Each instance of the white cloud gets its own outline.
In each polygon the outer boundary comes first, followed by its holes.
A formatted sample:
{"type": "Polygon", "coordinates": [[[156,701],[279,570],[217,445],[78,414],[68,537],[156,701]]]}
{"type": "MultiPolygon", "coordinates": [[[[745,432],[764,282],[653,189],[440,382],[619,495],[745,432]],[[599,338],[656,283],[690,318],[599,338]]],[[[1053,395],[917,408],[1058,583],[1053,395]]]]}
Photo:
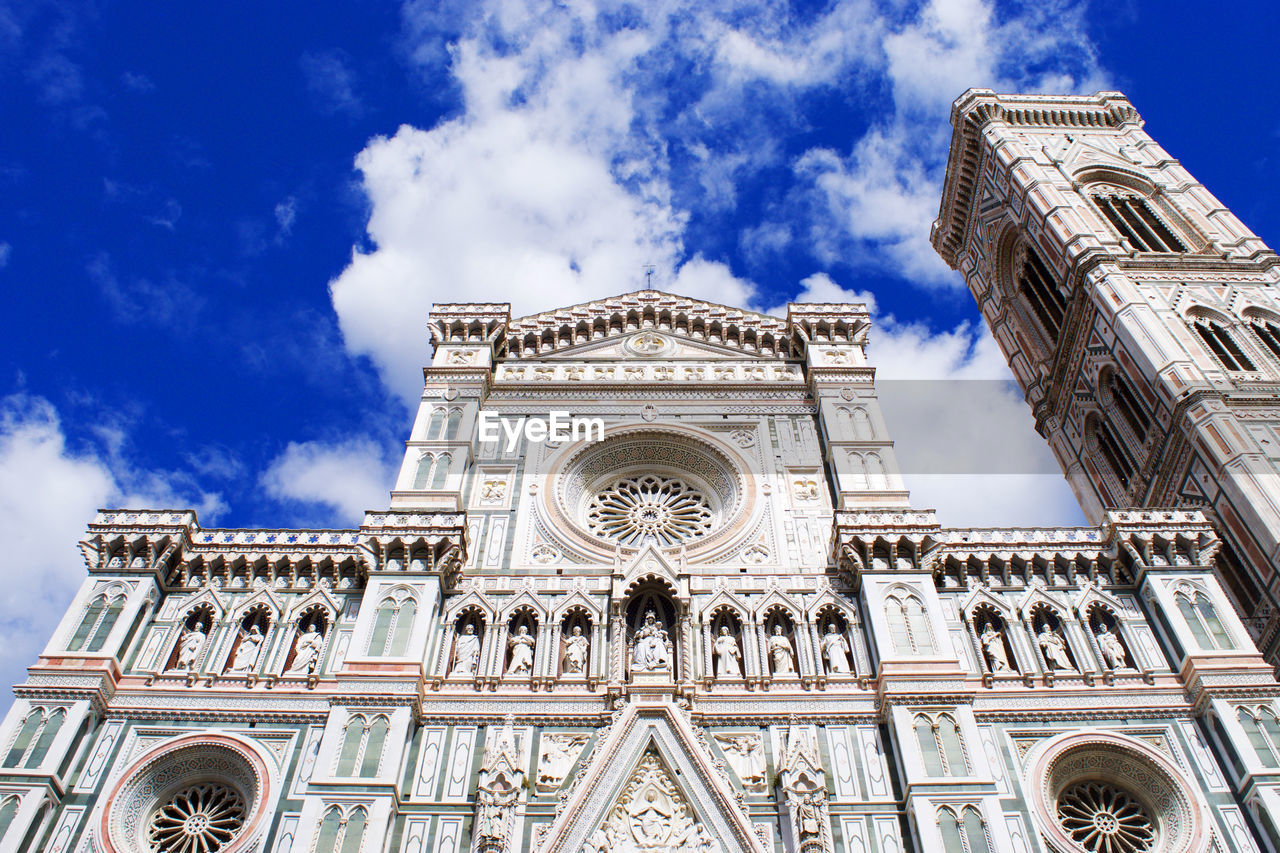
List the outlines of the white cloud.
{"type": "Polygon", "coordinates": [[[0,268],[3,268],[8,265],[12,255],[12,245],[6,241],[0,241],[0,268]]]}
{"type": "Polygon", "coordinates": [[[388,459],[383,448],[370,439],[358,437],[335,443],[313,442],[291,443],[272,463],[260,479],[268,494],[276,499],[323,507],[331,512],[334,524],[357,525],[362,522],[364,511],[386,506],[399,461],[388,459]]]}
{"type": "Polygon", "coordinates": [[[151,507],[181,507],[197,504],[208,514],[222,507],[218,495],[175,494],[171,473],[142,470],[129,466],[120,454],[125,440],[119,435],[107,436],[115,446],[100,451],[69,448],[56,408],[43,398],[18,394],[0,400],[0,538],[6,543],[5,558],[0,565],[0,645],[6,650],[0,668],[0,684],[12,684],[25,678],[23,668],[34,662],[85,576],[85,567],[76,545],[98,508],[108,506],[151,507]]]}
{"type": "Polygon", "coordinates": [[[350,67],[350,57],[339,49],[322,52],[305,53],[299,60],[299,65],[317,107],[324,114],[341,113],[356,117],[364,110],[356,89],[356,75],[350,67]]]}

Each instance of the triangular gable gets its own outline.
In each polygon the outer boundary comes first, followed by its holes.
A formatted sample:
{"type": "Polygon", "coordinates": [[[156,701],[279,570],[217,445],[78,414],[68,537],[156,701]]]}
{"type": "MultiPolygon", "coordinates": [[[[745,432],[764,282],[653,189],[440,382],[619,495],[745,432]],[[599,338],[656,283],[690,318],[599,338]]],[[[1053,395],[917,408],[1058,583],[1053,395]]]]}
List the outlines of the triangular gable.
{"type": "MultiPolygon", "coordinates": [[[[540,853],[576,853],[593,848],[587,841],[618,830],[655,836],[664,831],[658,824],[664,811],[675,811],[678,805],[688,805],[692,824],[672,828],[671,834],[689,832],[693,824],[701,825],[712,843],[709,849],[721,853],[766,853],[730,783],[712,764],[712,759],[692,728],[669,703],[650,706],[629,705],[594,751],[590,763],[583,769],[570,796],[551,827],[540,853]]],[[[673,837],[666,839],[672,848],[682,839],[673,837]]]]}
{"type": "Polygon", "coordinates": [[[678,359],[740,360],[748,358],[777,363],[777,358],[689,337],[678,331],[664,330],[639,330],[621,337],[590,341],[561,348],[546,356],[547,360],[569,360],[678,359]]]}
{"type": "Polygon", "coordinates": [[[666,310],[687,314],[695,313],[729,322],[754,322],[772,325],[786,323],[778,317],[737,307],[684,296],[665,291],[645,289],[628,292],[612,297],[580,303],[536,314],[513,319],[509,325],[514,328],[536,325],[551,325],[587,317],[609,317],[634,311],[642,315],[646,309],[666,310]]]}
{"type": "Polygon", "coordinates": [[[674,592],[679,588],[679,569],[672,564],[671,560],[650,542],[647,542],[635,556],[622,575],[628,587],[648,579],[664,580],[674,592]]]}

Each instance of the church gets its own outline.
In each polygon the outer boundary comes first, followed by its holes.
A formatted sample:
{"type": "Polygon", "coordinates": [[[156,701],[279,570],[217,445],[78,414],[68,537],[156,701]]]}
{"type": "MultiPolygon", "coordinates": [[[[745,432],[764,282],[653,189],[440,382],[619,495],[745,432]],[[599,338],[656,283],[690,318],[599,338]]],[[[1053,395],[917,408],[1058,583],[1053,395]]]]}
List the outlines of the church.
{"type": "Polygon", "coordinates": [[[517,318],[505,303],[436,304],[422,396],[392,493],[353,530],[205,529],[191,510],[103,509],[79,542],[88,573],[0,726],[0,853],[928,853],[1260,853],[1280,846],[1280,685],[1274,677],[1280,534],[1280,259],[1154,141],[1122,94],[1046,98],[970,90],[953,106],[954,133],[933,246],[967,281],[1090,522],[1090,527],[950,529],[910,501],[878,401],[864,305],[792,303],[782,318],[649,289],[517,318]]]}

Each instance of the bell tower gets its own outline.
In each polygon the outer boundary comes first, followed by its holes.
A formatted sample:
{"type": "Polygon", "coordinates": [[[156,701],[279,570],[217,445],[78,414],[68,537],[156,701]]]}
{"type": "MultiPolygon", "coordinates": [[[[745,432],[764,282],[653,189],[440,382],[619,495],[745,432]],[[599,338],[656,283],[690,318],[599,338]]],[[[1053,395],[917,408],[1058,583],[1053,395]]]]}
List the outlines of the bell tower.
{"type": "Polygon", "coordinates": [[[1197,507],[1211,514],[1224,537],[1216,567],[1259,647],[1273,664],[1280,663],[1280,561],[1280,258],[1152,138],[1132,104],[1119,92],[1102,92],[1089,96],[1000,95],[985,89],[971,89],[952,105],[953,132],[940,211],[930,239],[944,260],[963,275],[1034,411],[1038,431],[1046,438],[1087,515],[1096,522],[1109,507],[1197,507]]]}

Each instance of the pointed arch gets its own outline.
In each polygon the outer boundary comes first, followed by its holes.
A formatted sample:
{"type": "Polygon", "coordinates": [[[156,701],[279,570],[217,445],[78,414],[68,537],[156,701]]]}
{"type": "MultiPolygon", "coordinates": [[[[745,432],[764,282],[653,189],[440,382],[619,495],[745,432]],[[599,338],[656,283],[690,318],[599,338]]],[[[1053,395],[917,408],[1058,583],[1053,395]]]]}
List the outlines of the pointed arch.
{"type": "Polygon", "coordinates": [[[1180,611],[1199,647],[1205,650],[1228,650],[1235,647],[1209,596],[1199,589],[1184,582],[1175,590],[1174,597],[1180,611]]]}
{"type": "Polygon", "coordinates": [[[885,598],[886,613],[889,624],[891,641],[896,653],[910,655],[933,655],[935,649],[923,601],[915,592],[906,587],[894,587],[887,592],[885,598]]]}
{"type": "Polygon", "coordinates": [[[426,440],[437,440],[444,437],[445,425],[447,415],[447,411],[442,407],[433,408],[428,424],[426,432],[426,440]]]}

